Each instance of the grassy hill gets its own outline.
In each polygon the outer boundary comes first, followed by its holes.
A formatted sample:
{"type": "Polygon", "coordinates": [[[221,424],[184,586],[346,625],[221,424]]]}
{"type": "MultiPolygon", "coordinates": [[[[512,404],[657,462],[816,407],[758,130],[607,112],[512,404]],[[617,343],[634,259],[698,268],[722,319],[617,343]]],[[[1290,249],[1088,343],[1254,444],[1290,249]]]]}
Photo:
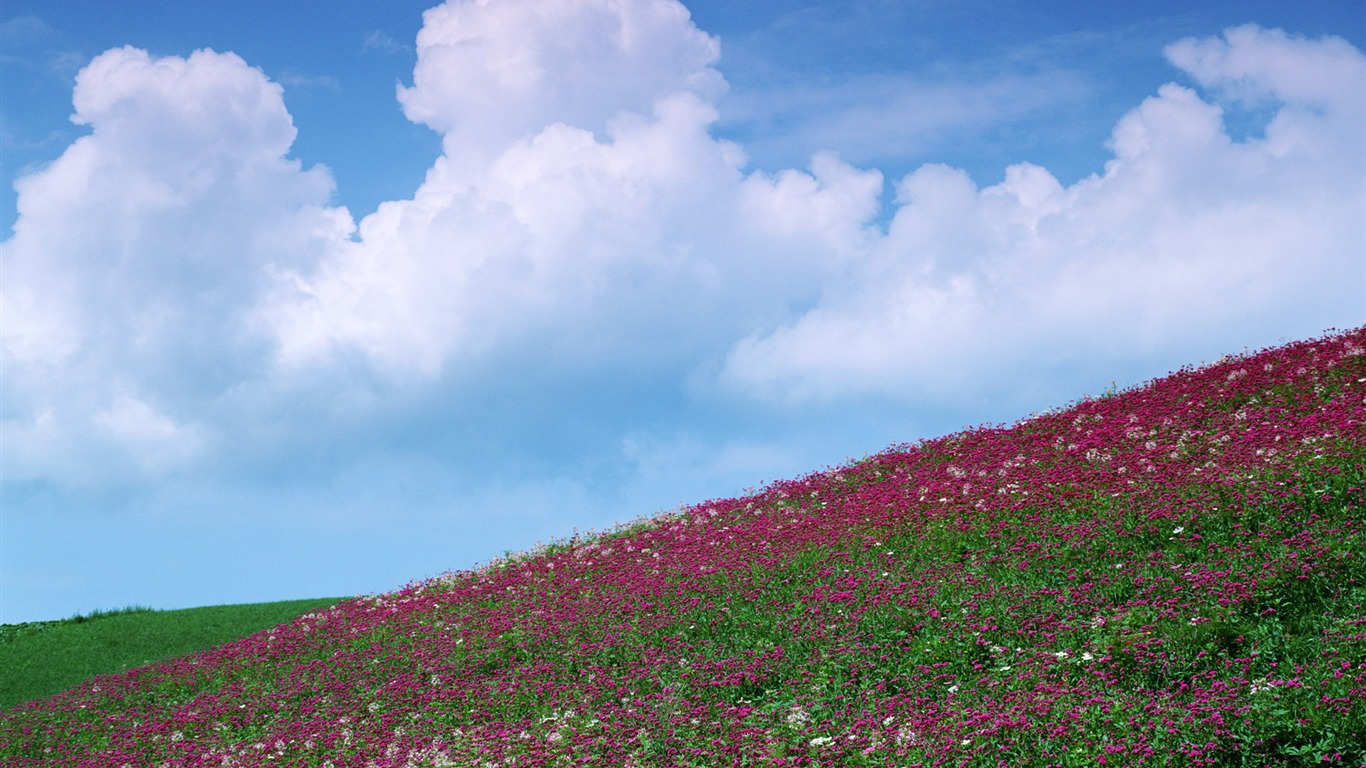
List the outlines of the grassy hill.
{"type": "Polygon", "coordinates": [[[229,642],[294,618],[309,611],[336,605],[340,597],[255,604],[215,606],[161,612],[137,607],[79,615],[63,620],[0,625],[0,710],[30,700],[58,693],[96,675],[115,673],[229,642]]]}
{"type": "Polygon", "coordinates": [[[0,712],[0,762],[7,766],[580,766],[1366,765],[1366,328],[1180,371],[1150,384],[1001,427],[985,427],[886,451],[863,461],[773,485],[749,497],[711,501],[596,536],[576,538],[381,595],[352,599],[212,650],[85,682],[67,693],[0,712]]]}

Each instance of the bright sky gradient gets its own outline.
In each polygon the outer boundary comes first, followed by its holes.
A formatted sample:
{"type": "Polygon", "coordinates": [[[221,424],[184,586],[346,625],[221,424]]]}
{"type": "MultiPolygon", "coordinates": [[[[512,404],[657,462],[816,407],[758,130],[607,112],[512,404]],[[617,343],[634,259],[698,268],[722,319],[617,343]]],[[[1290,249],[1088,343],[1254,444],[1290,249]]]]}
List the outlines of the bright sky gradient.
{"type": "Polygon", "coordinates": [[[3,381],[0,534],[0,623],[138,604],[160,608],[379,592],[556,538],[761,485],[967,425],[1005,421],[1207,359],[1366,323],[1366,6],[1356,0],[1123,4],[936,1],[535,0],[394,2],[181,3],[7,0],[0,12],[3,381]]]}

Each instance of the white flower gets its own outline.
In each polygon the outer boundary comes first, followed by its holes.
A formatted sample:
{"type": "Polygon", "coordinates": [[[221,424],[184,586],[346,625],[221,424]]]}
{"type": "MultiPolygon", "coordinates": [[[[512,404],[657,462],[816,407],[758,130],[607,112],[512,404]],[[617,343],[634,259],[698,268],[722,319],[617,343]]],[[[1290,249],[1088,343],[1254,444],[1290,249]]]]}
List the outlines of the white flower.
{"type": "Polygon", "coordinates": [[[1177,527],[1173,529],[1173,534],[1180,534],[1184,532],[1184,527],[1180,526],[1177,527]]]}
{"type": "Polygon", "coordinates": [[[817,737],[810,740],[809,745],[813,747],[820,747],[829,745],[833,743],[834,739],[830,737],[817,737]]]}

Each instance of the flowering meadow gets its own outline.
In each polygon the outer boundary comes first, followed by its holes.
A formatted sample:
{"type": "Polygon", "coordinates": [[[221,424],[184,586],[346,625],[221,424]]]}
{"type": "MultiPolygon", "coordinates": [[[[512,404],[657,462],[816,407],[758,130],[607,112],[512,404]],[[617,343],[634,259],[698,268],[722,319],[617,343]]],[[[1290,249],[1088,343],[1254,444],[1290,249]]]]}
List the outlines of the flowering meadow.
{"type": "Polygon", "coordinates": [[[710,501],[594,536],[580,536],[379,595],[356,598],[214,650],[87,682],[63,694],[0,713],[0,764],[7,766],[289,766],[403,768],[450,766],[1232,766],[1366,763],[1366,327],[1225,360],[1004,426],[984,427],[905,446],[734,499],[710,501]]]}

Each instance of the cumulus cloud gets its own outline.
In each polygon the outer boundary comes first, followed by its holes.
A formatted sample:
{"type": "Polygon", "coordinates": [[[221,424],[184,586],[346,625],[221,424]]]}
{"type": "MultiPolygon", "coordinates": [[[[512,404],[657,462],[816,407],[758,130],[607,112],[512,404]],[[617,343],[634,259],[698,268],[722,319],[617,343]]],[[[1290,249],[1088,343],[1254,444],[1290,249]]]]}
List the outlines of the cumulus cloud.
{"type": "Polygon", "coordinates": [[[721,377],[732,386],[764,396],[802,400],[882,395],[941,398],[1003,386],[993,374],[1028,364],[1115,360],[1165,346],[1179,350],[1186,339],[1239,339],[1248,333],[1297,335],[1359,322],[1366,302],[1366,240],[1360,212],[1366,208],[1366,163],[1360,137],[1366,88],[1366,58],[1339,39],[1307,40],[1253,27],[1240,27],[1219,38],[1181,41],[1167,48],[1168,59],[1216,97],[1210,101],[1189,87],[1169,83],[1118,121],[1108,145],[1114,156],[1103,172],[1064,188],[1047,170],[1026,163],[1009,167],[1002,182],[979,190],[963,171],[926,165],[897,183],[896,211],[885,235],[864,252],[844,279],[831,283],[819,304],[794,322],[746,337],[730,353],[721,377]],[[1274,102],[1274,113],[1262,135],[1235,142],[1226,131],[1220,95],[1274,102]]]}
{"type": "Polygon", "coordinates": [[[419,39],[415,84],[398,92],[407,116],[444,132],[444,152],[412,199],[386,203],[360,224],[358,241],[315,270],[296,273],[293,291],[278,294],[270,316],[285,364],[305,368],[357,350],[391,375],[436,378],[449,364],[476,365],[487,356],[529,348],[549,366],[617,365],[624,355],[671,365],[719,353],[758,318],[778,319],[793,294],[811,298],[875,209],[864,194],[881,186],[877,172],[857,172],[832,157],[819,157],[810,173],[789,171],[772,178],[743,174],[744,152],[709,133],[725,83],[714,68],[719,44],[694,26],[681,4],[663,1],[450,3],[428,11],[419,39]]]}
{"type": "Polygon", "coordinates": [[[424,23],[417,40],[418,59],[412,88],[400,88],[397,96],[407,116],[444,134],[448,158],[477,163],[555,122],[597,132],[619,113],[649,114],[656,99],[684,91],[711,98],[724,90],[724,81],[712,66],[719,57],[719,43],[694,26],[685,7],[671,0],[548,2],[544,0],[510,0],[498,3],[448,2],[424,12],[424,23]]]}
{"type": "MultiPolygon", "coordinates": [[[[890,219],[883,207],[884,175],[816,150],[806,170],[749,171],[743,148],[715,137],[719,46],[673,0],[509,0],[497,3],[451,0],[425,14],[413,84],[397,92],[405,115],[442,133],[444,151],[410,199],[389,201],[358,223],[331,201],[331,175],[288,158],[295,131],[278,85],[231,53],[159,58],[129,47],[103,53],[79,74],[73,120],[91,129],[52,164],[17,183],[19,222],[3,245],[6,479],[99,483],[188,471],[287,434],[303,441],[318,419],[355,425],[379,410],[418,425],[420,412],[497,391],[500,413],[477,422],[492,436],[530,400],[556,399],[564,381],[675,409],[684,398],[756,398],[780,403],[877,397],[942,399],[988,389],[999,371],[1178,345],[1188,332],[1225,339],[1251,326],[1297,334],[1358,320],[1362,296],[1362,54],[1339,40],[1306,40],[1251,27],[1172,45],[1167,57],[1205,91],[1167,84],[1116,124],[1105,170],[1066,188],[1040,166],[1011,165],[1001,183],[980,189],[962,170],[930,164],[897,181],[890,219]],[[1225,130],[1224,110],[1249,99],[1275,105],[1262,135],[1234,141],[1225,130]]],[[[615,441],[621,463],[683,461],[644,426],[615,441]]],[[[538,414],[584,407],[586,398],[538,406],[538,414]]],[[[733,437],[751,459],[767,449],[733,437]]]]}
{"type": "Polygon", "coordinates": [[[278,87],[235,55],[202,50],[185,57],[154,58],[135,48],[119,48],[97,56],[78,74],[73,95],[73,122],[91,129],[49,166],[16,182],[18,217],[13,236],[0,246],[5,273],[3,285],[6,479],[53,476],[94,481],[168,471],[193,459],[209,441],[204,422],[218,398],[262,374],[270,360],[269,339],[251,325],[251,310],[273,273],[317,258],[352,226],[344,212],[325,208],[333,187],[326,169],[303,170],[285,156],[296,134],[278,87]]]}

